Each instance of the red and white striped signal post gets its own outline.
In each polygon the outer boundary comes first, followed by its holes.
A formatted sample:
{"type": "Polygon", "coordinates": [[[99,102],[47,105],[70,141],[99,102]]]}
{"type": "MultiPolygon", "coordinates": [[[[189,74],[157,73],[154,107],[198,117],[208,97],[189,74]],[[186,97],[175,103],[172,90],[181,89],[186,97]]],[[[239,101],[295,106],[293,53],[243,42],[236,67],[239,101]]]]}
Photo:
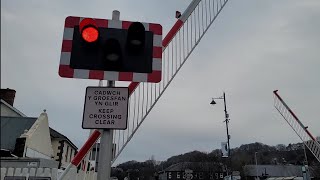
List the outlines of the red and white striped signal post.
{"type": "MultiPolygon", "coordinates": [[[[100,80],[99,85],[102,85],[102,80],[108,80],[108,87],[114,87],[114,81],[147,82],[157,83],[161,81],[162,75],[162,27],[160,24],[123,21],[119,21],[120,11],[113,11],[112,20],[80,17],[67,17],[65,23],[59,69],[59,76],[66,78],[95,79],[100,80]]],[[[99,164],[98,169],[97,180],[103,180],[110,179],[112,154],[113,129],[105,126],[97,129],[103,129],[100,141],[99,164]]],[[[86,147],[79,155],[68,167],[70,169],[72,165],[77,165],[92,146],[91,143],[97,141],[92,139],[86,147]]],[[[94,138],[97,138],[98,131],[94,131],[95,133],[94,138]]],[[[67,168],[62,177],[68,172],[67,168]]],[[[104,115],[109,112],[101,112],[104,115]]],[[[99,116],[92,116],[94,118],[99,116]]]]}

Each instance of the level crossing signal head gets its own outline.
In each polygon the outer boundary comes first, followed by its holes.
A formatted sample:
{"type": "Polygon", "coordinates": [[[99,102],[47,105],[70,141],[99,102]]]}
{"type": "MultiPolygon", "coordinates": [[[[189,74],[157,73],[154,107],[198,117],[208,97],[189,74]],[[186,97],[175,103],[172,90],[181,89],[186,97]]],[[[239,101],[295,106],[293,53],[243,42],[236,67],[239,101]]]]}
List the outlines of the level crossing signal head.
{"type": "Polygon", "coordinates": [[[158,82],[161,80],[162,58],[162,28],[160,24],[111,20],[74,17],[68,17],[66,18],[59,69],[59,75],[62,77],[74,78],[91,79],[128,81],[139,82],[158,82]]]}

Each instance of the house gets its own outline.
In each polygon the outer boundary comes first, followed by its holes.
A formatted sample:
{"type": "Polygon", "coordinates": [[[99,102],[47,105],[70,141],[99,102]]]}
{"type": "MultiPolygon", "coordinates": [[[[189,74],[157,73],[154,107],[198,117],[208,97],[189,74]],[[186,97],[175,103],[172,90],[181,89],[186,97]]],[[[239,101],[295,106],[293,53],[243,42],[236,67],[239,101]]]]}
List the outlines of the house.
{"type": "Polygon", "coordinates": [[[69,163],[70,163],[77,152],[77,147],[73,144],[71,140],[70,140],[65,136],[57,131],[51,128],[50,127],[50,132],[52,148],[54,153],[54,160],[58,161],[59,163],[59,169],[65,169],[69,163]]]}
{"type": "Polygon", "coordinates": [[[38,118],[32,117],[28,117],[13,106],[16,91],[11,89],[0,89],[1,107],[1,160],[5,157],[28,158],[38,158],[52,160],[58,162],[58,168],[63,169],[70,163],[77,151],[77,147],[65,136],[57,131],[49,127],[47,112],[42,112],[38,118]]]}
{"type": "Polygon", "coordinates": [[[181,180],[186,179],[199,180],[203,180],[212,179],[216,180],[220,179],[223,180],[226,175],[226,174],[225,170],[221,164],[214,163],[210,162],[183,162],[175,164],[174,164],[167,168],[163,171],[159,173],[159,180],[181,180]]]}

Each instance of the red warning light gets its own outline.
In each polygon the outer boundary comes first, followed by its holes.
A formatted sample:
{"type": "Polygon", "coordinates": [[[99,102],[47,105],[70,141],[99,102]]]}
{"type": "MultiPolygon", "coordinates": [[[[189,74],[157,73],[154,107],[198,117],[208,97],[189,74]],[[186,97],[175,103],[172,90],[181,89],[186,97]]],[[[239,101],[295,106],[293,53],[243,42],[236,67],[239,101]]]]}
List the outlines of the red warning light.
{"type": "Polygon", "coordinates": [[[84,40],[89,43],[92,43],[98,40],[99,35],[99,31],[97,26],[94,20],[90,18],[84,18],[80,23],[80,32],[83,39],[84,40]]]}
{"type": "Polygon", "coordinates": [[[90,43],[94,42],[98,39],[99,33],[97,29],[93,27],[89,27],[91,26],[84,28],[82,32],[82,37],[85,41],[90,43]]]}

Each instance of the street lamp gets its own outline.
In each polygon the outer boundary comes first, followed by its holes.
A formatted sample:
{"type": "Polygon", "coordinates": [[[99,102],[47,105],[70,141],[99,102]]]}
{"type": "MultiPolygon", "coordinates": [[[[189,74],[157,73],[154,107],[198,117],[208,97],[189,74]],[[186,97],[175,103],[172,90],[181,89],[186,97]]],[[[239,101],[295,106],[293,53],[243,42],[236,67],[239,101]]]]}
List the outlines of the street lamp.
{"type": "MultiPolygon", "coordinates": [[[[218,99],[223,99],[224,101],[224,107],[225,117],[225,121],[222,121],[226,123],[227,140],[228,148],[228,156],[230,159],[230,171],[231,169],[231,160],[230,145],[230,137],[228,128],[228,124],[230,119],[229,118],[229,114],[227,113],[226,104],[226,99],[225,92],[223,92],[223,96],[216,98],[212,98],[212,100],[210,104],[213,105],[214,105],[217,103],[213,100],[218,99]]],[[[231,172],[231,180],[232,180],[232,170],[231,172]]]]}
{"type": "Polygon", "coordinates": [[[229,118],[229,114],[227,113],[226,104],[226,100],[225,93],[224,91],[223,96],[216,98],[212,98],[212,100],[210,104],[213,105],[214,105],[217,103],[213,100],[216,99],[223,99],[224,101],[224,107],[225,117],[225,121],[224,121],[226,124],[227,139],[228,149],[228,158],[230,155],[230,137],[228,128],[228,124],[230,119],[229,118]]]}

